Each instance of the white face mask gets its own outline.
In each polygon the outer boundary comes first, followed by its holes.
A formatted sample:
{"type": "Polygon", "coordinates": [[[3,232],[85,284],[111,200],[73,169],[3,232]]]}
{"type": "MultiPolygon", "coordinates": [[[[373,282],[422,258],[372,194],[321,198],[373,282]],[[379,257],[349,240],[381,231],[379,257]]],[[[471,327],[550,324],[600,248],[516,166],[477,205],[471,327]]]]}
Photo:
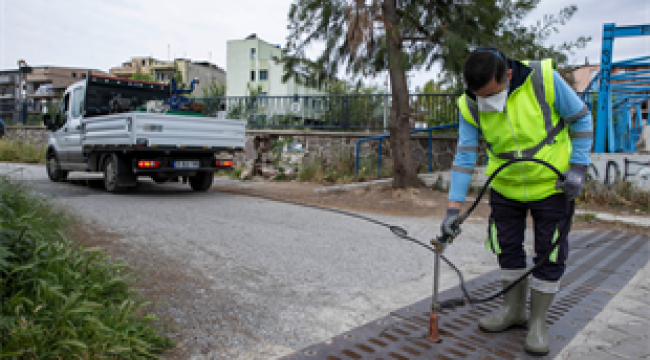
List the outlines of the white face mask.
{"type": "Polygon", "coordinates": [[[477,96],[477,102],[479,111],[484,112],[504,112],[508,94],[508,89],[506,88],[501,92],[496,94],[489,97],[483,97],[477,96]]]}

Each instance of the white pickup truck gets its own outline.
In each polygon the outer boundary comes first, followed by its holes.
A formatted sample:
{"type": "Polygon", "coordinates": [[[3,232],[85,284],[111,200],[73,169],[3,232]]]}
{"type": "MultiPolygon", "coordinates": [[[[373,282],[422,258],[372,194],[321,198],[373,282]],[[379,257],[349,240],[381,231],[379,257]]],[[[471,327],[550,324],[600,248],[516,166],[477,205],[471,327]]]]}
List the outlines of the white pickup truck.
{"type": "Polygon", "coordinates": [[[214,173],[217,169],[231,167],[234,153],[243,150],[245,139],[245,122],[205,116],[199,112],[161,110],[152,108],[151,104],[163,104],[170,96],[171,91],[168,85],[94,75],[88,73],[85,80],[72,85],[65,91],[56,116],[44,115],[44,125],[51,131],[47,151],[47,175],[54,182],[66,180],[69,171],[104,172],[104,186],[108,192],[118,192],[136,186],[138,177],[148,176],[158,183],[169,181],[187,181],[194,191],[206,191],[212,184],[214,173]]]}

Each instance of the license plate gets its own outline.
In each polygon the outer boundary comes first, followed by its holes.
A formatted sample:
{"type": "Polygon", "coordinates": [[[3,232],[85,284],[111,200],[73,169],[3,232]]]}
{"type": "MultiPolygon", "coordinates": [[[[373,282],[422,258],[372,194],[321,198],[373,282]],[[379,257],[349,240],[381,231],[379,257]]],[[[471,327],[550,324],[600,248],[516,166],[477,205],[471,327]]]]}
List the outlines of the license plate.
{"type": "Polygon", "coordinates": [[[201,162],[197,161],[185,160],[187,161],[174,161],[174,168],[192,169],[196,169],[200,167],[200,163],[201,162]]]}

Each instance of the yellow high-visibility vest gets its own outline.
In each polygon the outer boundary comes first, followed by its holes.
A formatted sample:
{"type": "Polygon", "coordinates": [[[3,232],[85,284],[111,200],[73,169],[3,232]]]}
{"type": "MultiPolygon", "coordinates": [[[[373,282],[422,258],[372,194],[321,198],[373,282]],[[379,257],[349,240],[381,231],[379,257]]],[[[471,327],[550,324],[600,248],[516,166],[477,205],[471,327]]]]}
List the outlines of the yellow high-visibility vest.
{"type": "MultiPolygon", "coordinates": [[[[506,102],[505,112],[479,112],[477,103],[465,94],[459,98],[458,105],[464,119],[479,129],[487,143],[489,160],[485,176],[489,176],[500,166],[511,159],[521,157],[533,157],[546,161],[554,166],[561,172],[566,172],[569,168],[569,161],[572,148],[565,120],[561,118],[555,107],[555,93],[553,72],[556,64],[551,58],[540,61],[524,61],[532,70],[525,82],[511,93],[506,102]]],[[[511,165],[499,173],[492,183],[492,188],[507,198],[520,201],[536,201],[560,192],[556,187],[557,175],[551,170],[540,164],[529,162],[523,162],[511,165]]]]}

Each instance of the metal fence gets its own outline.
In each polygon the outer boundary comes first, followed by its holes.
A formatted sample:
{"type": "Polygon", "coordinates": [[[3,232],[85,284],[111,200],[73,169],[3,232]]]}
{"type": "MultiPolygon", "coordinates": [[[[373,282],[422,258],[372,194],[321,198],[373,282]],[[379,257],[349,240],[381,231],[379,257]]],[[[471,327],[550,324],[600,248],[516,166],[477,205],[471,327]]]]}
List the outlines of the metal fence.
{"type": "Polygon", "coordinates": [[[0,117],[6,125],[40,125],[42,122],[42,114],[47,110],[46,106],[42,102],[29,99],[25,100],[5,99],[0,99],[0,117]]]}
{"type": "MultiPolygon", "coordinates": [[[[314,129],[336,131],[355,131],[370,130],[383,131],[387,130],[390,122],[392,103],[391,94],[356,94],[348,95],[275,96],[198,98],[194,100],[204,105],[203,113],[208,116],[246,120],[249,129],[314,129]]],[[[457,122],[458,114],[456,103],[457,95],[451,94],[417,94],[409,96],[411,108],[411,117],[412,127],[427,127],[457,122]]]]}
{"type": "MultiPolygon", "coordinates": [[[[248,129],[309,129],[331,131],[387,131],[390,123],[392,100],[390,94],[355,94],[349,95],[270,96],[248,97],[227,97],[195,98],[194,102],[203,104],[203,114],[207,116],[246,120],[248,129]]],[[[457,94],[409,94],[411,109],[411,124],[413,128],[422,128],[458,122],[458,110],[456,104],[457,94]]],[[[6,100],[0,102],[0,116],[6,124],[40,124],[45,106],[42,102],[29,99],[24,101],[6,100]]]]}

